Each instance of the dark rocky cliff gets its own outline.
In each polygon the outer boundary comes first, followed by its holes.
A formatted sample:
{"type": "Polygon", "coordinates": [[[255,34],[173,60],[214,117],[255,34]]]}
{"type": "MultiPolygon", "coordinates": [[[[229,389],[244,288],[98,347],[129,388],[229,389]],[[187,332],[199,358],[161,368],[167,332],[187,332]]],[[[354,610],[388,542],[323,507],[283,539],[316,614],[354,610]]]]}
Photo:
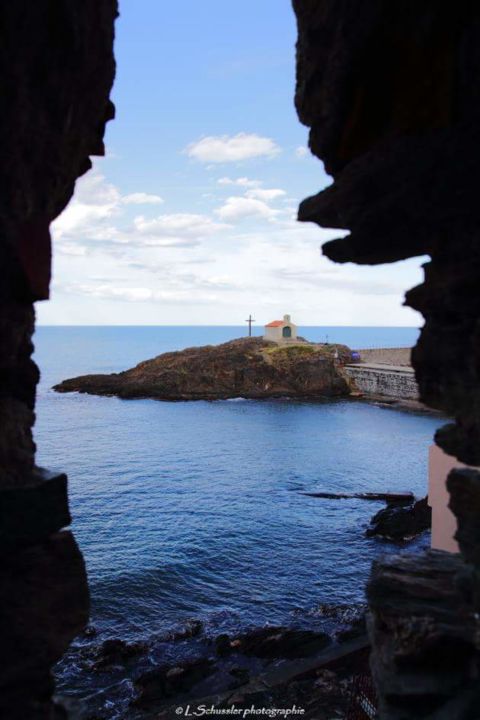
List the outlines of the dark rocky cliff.
{"type": "Polygon", "coordinates": [[[7,720],[50,720],[66,716],[53,699],[54,685],[50,670],[87,622],[90,604],[84,560],[71,532],[65,529],[70,524],[66,475],[36,469],[32,428],[35,417],[35,398],[39,372],[33,358],[34,302],[48,298],[51,270],[51,243],[49,225],[66,206],[73,193],[75,181],[91,167],[90,156],[104,155],[103,137],[105,124],[115,114],[109,95],[115,72],[113,52],[114,22],[117,12],[117,0],[37,0],[0,3],[0,66],[2,109],[0,124],[0,270],[0,573],[2,580],[0,587],[0,718],[7,720]]]}
{"type": "Polygon", "coordinates": [[[150,397],[155,399],[174,400],[222,399],[239,397],[262,398],[283,396],[298,397],[318,397],[346,395],[350,393],[348,383],[339,369],[342,363],[351,359],[351,352],[346,346],[332,345],[305,344],[280,346],[259,338],[243,338],[219,345],[188,348],[182,351],[165,353],[124,372],[107,375],[88,375],[63,381],[53,389],[59,392],[70,392],[75,391],[99,395],[115,395],[122,398],[150,397]],[[338,361],[334,356],[336,348],[338,352],[338,361]]]}
{"type": "MultiPolygon", "coordinates": [[[[480,466],[480,292],[480,204],[478,200],[478,170],[480,158],[480,4],[466,0],[453,3],[434,0],[292,0],[298,23],[296,107],[301,121],[310,128],[309,146],[333,177],[333,184],[301,202],[298,219],[350,232],[323,245],[324,254],[337,263],[380,264],[428,254],[424,282],[406,293],[406,304],[422,313],[426,321],[411,357],[422,402],[456,419],[436,432],[436,444],[467,465],[480,466]]],[[[462,556],[431,553],[407,559],[401,556],[376,564],[367,593],[371,610],[372,670],[379,698],[379,716],[384,720],[415,720],[419,718],[468,720],[480,717],[480,638],[477,627],[480,610],[480,472],[454,469],[449,477],[450,506],[458,520],[457,538],[462,556]]]]}

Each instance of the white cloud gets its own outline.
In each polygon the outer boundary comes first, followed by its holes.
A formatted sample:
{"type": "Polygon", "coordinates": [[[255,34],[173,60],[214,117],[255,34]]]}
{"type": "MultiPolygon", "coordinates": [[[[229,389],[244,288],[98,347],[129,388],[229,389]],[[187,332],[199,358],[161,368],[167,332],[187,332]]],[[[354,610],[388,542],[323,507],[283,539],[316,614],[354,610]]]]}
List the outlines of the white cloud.
{"type": "Polygon", "coordinates": [[[269,189],[255,188],[257,189],[248,190],[246,193],[246,197],[259,199],[267,202],[278,198],[286,195],[285,191],[281,189],[269,189]]]}
{"type": "Polygon", "coordinates": [[[396,296],[400,295],[404,289],[400,283],[373,281],[367,277],[362,277],[355,268],[338,269],[334,267],[319,267],[315,269],[284,267],[279,268],[274,271],[273,275],[297,288],[311,286],[320,290],[327,289],[338,292],[348,291],[355,295],[391,295],[396,296]]]}
{"type": "Polygon", "coordinates": [[[255,188],[261,186],[262,182],[258,180],[252,180],[246,177],[242,177],[234,179],[227,177],[221,177],[217,182],[221,185],[234,185],[242,187],[246,187],[255,188]]]}
{"type": "MultiPolygon", "coordinates": [[[[397,264],[394,269],[337,267],[321,256],[320,243],[340,235],[338,230],[323,230],[314,225],[295,222],[291,197],[278,187],[267,187],[259,180],[234,175],[219,178],[217,186],[224,196],[213,214],[209,212],[207,203],[196,212],[168,212],[160,215],[158,202],[147,202],[143,208],[135,202],[125,202],[125,196],[96,169],[78,181],[74,199],[54,227],[56,254],[55,271],[57,291],[62,293],[61,300],[40,308],[42,322],[112,323],[206,323],[240,324],[251,310],[260,322],[289,311],[305,324],[376,324],[416,322],[416,315],[401,307],[402,289],[418,283],[420,271],[397,264]]],[[[191,191],[185,209],[195,207],[195,193],[191,191]]],[[[143,199],[148,193],[134,193],[143,199]]]]}
{"type": "Polygon", "coordinates": [[[199,244],[203,239],[228,228],[226,224],[216,221],[207,215],[188,213],[167,214],[150,217],[142,215],[130,220],[126,214],[126,207],[142,204],[153,207],[162,202],[160,196],[139,192],[124,196],[97,170],[80,179],[77,184],[74,197],[66,209],[52,226],[56,250],[63,255],[82,257],[88,253],[89,248],[95,247],[96,254],[103,252],[114,256],[117,251],[114,246],[180,248],[190,248],[199,244]]]}
{"type": "Polygon", "coordinates": [[[234,136],[208,136],[188,145],[185,151],[188,156],[202,162],[217,163],[236,162],[261,157],[271,158],[279,153],[280,149],[272,139],[253,134],[241,132],[234,136]]]}
{"type": "Polygon", "coordinates": [[[218,184],[225,186],[238,186],[246,189],[245,194],[246,198],[262,200],[268,202],[287,195],[284,190],[277,188],[262,188],[262,181],[258,180],[253,180],[246,177],[242,177],[234,179],[227,177],[223,177],[217,180],[218,184]]]}
{"type": "MultiPolygon", "coordinates": [[[[96,299],[120,301],[130,303],[150,303],[187,304],[192,302],[192,293],[191,288],[183,290],[175,289],[160,290],[142,286],[124,287],[111,283],[97,284],[80,283],[64,284],[56,284],[55,290],[68,294],[88,296],[96,299]]],[[[201,304],[219,301],[215,293],[198,293],[195,298],[195,302],[201,304]]]]}
{"type": "Polygon", "coordinates": [[[199,246],[201,243],[200,239],[196,238],[177,237],[173,236],[160,237],[152,235],[152,236],[143,237],[139,240],[138,238],[127,236],[127,241],[131,244],[146,247],[173,248],[191,248],[199,246]]]}
{"type": "Polygon", "coordinates": [[[303,146],[300,146],[296,148],[295,153],[296,157],[301,159],[306,157],[309,153],[309,151],[307,147],[303,146]]]}
{"type": "Polygon", "coordinates": [[[133,302],[146,301],[152,299],[152,290],[144,287],[129,287],[123,288],[106,285],[96,285],[91,288],[83,288],[84,291],[97,297],[109,297],[113,299],[120,299],[133,302]]]}
{"type": "Polygon", "coordinates": [[[83,295],[101,299],[125,300],[132,302],[145,301],[151,299],[152,292],[149,288],[141,287],[122,287],[115,285],[110,281],[101,283],[97,282],[89,283],[76,282],[70,283],[55,283],[55,290],[68,294],[83,295]]]}
{"type": "Polygon", "coordinates": [[[56,246],[55,250],[61,254],[66,255],[81,257],[87,255],[87,247],[73,242],[59,242],[56,246]]]}
{"type": "Polygon", "coordinates": [[[95,169],[79,179],[76,184],[74,197],[68,208],[75,204],[94,206],[99,206],[109,208],[114,208],[118,206],[121,199],[121,194],[115,186],[107,181],[104,175],[99,171],[95,169]]]}
{"type": "Polygon", "coordinates": [[[142,235],[154,238],[177,238],[196,239],[208,236],[228,228],[230,226],[220,223],[215,223],[208,215],[185,213],[180,213],[176,214],[162,215],[152,219],[147,219],[143,216],[139,216],[134,219],[134,226],[136,231],[142,235]]]}
{"type": "Polygon", "coordinates": [[[164,202],[160,196],[146,193],[142,192],[138,192],[127,195],[122,198],[122,202],[125,204],[160,204],[164,202]]]}
{"type": "Polygon", "coordinates": [[[194,260],[194,264],[200,266],[198,270],[186,272],[183,266],[193,264],[187,261],[169,262],[141,261],[137,260],[125,262],[127,267],[141,272],[144,277],[153,277],[156,284],[156,276],[160,276],[162,289],[177,290],[184,290],[193,293],[197,288],[205,289],[231,290],[243,286],[244,279],[235,277],[228,273],[220,274],[211,272],[212,259],[202,259],[197,264],[194,260]],[[209,264],[209,268],[201,268],[205,264],[209,264]]]}
{"type": "Polygon", "coordinates": [[[104,227],[106,221],[110,221],[112,217],[118,214],[121,204],[121,195],[115,186],[107,182],[101,173],[94,171],[81,178],[77,183],[74,197],[64,211],[55,221],[52,226],[53,234],[55,239],[62,239],[77,236],[81,238],[104,227]]]}
{"type": "Polygon", "coordinates": [[[247,217],[260,217],[269,220],[275,217],[277,212],[264,202],[257,199],[240,196],[230,196],[220,208],[218,208],[215,212],[221,219],[231,221],[240,220],[247,217]]]}

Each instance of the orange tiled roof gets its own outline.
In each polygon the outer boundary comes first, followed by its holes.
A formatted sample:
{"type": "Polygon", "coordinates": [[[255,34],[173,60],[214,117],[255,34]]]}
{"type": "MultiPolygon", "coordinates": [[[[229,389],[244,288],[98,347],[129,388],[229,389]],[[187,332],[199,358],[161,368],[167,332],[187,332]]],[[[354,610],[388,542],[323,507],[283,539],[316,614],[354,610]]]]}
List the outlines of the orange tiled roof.
{"type": "Polygon", "coordinates": [[[285,321],[281,320],[276,320],[267,324],[266,327],[280,327],[286,324],[285,321]]]}

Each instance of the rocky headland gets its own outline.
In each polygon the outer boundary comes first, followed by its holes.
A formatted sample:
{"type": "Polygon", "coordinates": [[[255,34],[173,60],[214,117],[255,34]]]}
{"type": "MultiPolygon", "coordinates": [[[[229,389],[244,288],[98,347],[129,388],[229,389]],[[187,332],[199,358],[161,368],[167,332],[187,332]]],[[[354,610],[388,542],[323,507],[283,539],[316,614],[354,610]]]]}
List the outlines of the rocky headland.
{"type": "Polygon", "coordinates": [[[88,375],[65,380],[53,388],[58,392],[78,392],[131,399],[136,398],[151,398],[170,401],[245,398],[257,399],[278,397],[309,398],[348,396],[351,391],[348,379],[342,371],[342,366],[351,360],[352,352],[346,345],[318,344],[302,341],[297,344],[280,345],[257,337],[250,337],[235,340],[219,345],[187,348],[181,351],[165,353],[121,373],[88,375]]]}

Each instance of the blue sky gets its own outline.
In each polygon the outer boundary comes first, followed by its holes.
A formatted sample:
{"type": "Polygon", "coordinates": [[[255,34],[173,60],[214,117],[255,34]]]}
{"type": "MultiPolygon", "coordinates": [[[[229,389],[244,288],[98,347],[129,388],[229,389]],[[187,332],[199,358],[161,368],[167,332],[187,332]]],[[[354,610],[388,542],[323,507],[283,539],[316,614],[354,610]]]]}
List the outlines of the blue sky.
{"type": "Polygon", "coordinates": [[[239,2],[184,0],[168,3],[157,0],[122,0],[116,40],[117,74],[113,94],[118,116],[106,129],[107,158],[95,160],[93,171],[78,181],[74,199],[53,227],[55,258],[51,302],[37,304],[39,324],[241,324],[250,311],[262,323],[289,312],[300,325],[418,325],[419,315],[401,306],[403,291],[421,281],[420,259],[373,269],[334,265],[320,255],[320,244],[339,233],[295,222],[297,202],[330,183],[320,162],[307,151],[307,129],[299,123],[293,106],[295,23],[289,0],[243,0],[239,2]]]}

